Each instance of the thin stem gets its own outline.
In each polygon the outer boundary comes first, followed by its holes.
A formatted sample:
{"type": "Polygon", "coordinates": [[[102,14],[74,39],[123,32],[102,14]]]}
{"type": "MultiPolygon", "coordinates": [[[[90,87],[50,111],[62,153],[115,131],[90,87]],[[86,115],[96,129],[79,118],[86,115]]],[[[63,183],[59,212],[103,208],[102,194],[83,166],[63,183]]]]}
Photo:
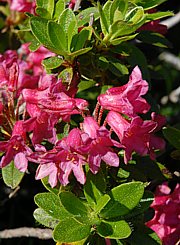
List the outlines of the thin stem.
{"type": "Polygon", "coordinates": [[[103,113],[104,110],[102,106],[101,107],[99,112],[98,121],[99,126],[101,123],[101,121],[103,113]]]}
{"type": "Polygon", "coordinates": [[[97,103],[93,113],[94,118],[97,122],[98,119],[98,116],[100,105],[97,101],[97,103]]]}

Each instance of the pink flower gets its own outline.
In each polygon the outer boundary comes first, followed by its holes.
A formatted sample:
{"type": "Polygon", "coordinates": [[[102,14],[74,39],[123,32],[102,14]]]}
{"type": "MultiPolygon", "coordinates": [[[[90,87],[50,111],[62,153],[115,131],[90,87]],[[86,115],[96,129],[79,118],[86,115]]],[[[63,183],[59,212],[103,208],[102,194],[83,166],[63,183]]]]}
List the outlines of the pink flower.
{"type": "Polygon", "coordinates": [[[28,164],[27,156],[32,153],[32,150],[27,146],[25,141],[26,139],[26,133],[27,129],[31,123],[32,120],[30,119],[31,120],[25,122],[23,121],[17,121],[14,126],[13,130],[12,135],[9,141],[6,141],[0,142],[0,151],[5,153],[1,160],[0,165],[1,168],[6,166],[7,165],[13,160],[16,167],[18,169],[23,172],[25,172],[27,168],[28,164]]]}
{"type": "Polygon", "coordinates": [[[171,194],[171,189],[169,188],[167,183],[166,182],[161,185],[157,187],[155,194],[155,198],[151,206],[155,211],[155,215],[152,220],[148,221],[146,225],[156,232],[163,242],[163,245],[169,245],[176,244],[176,242],[178,242],[180,231],[180,186],[178,183],[176,186],[173,192],[171,194]]]}
{"type": "Polygon", "coordinates": [[[20,12],[29,12],[33,14],[35,11],[36,4],[34,0],[30,1],[32,0],[11,0],[10,7],[11,10],[14,10],[20,12]]]}
{"type": "Polygon", "coordinates": [[[120,139],[120,143],[121,143],[125,151],[124,158],[125,163],[127,164],[130,159],[133,152],[134,151],[138,153],[143,156],[149,153],[151,157],[154,157],[154,150],[157,149],[162,149],[164,146],[164,141],[159,140],[159,137],[154,136],[153,134],[158,126],[157,122],[152,121],[150,120],[144,121],[139,117],[138,116],[134,117],[131,121],[127,120],[118,113],[116,112],[110,111],[107,116],[107,122],[120,139]]]}
{"type": "Polygon", "coordinates": [[[109,131],[104,127],[99,127],[98,123],[91,117],[86,117],[82,125],[83,131],[85,134],[82,135],[84,141],[86,154],[87,153],[89,155],[88,160],[91,171],[95,174],[98,172],[101,162],[102,161],[111,166],[115,166],[115,167],[119,166],[119,159],[117,155],[112,149],[111,147],[114,146],[115,143],[111,140],[109,131]]]}
{"type": "Polygon", "coordinates": [[[98,100],[101,106],[105,109],[114,111],[122,113],[132,117],[136,116],[139,113],[146,113],[150,108],[150,106],[145,99],[141,97],[141,96],[146,94],[148,90],[148,83],[144,80],[142,78],[141,72],[137,65],[132,72],[128,83],[120,87],[116,87],[108,89],[105,94],[99,95],[98,100]]]}

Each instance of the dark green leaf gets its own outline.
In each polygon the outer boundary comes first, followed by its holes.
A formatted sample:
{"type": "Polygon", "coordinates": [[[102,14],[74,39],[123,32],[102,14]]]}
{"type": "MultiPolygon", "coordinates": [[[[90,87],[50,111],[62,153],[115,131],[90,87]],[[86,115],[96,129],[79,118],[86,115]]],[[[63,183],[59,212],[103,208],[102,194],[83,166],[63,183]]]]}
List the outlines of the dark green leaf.
{"type": "Polygon", "coordinates": [[[33,215],[36,220],[40,223],[45,226],[53,229],[59,222],[59,220],[54,218],[42,209],[41,208],[37,208],[34,212],[33,215]]]}
{"type": "Polygon", "coordinates": [[[100,172],[95,175],[93,174],[89,171],[87,175],[86,183],[84,187],[84,193],[87,200],[91,205],[92,206],[96,204],[101,197],[105,191],[106,187],[106,183],[103,175],[102,172],[100,172]]]}
{"type": "Polygon", "coordinates": [[[81,200],[72,193],[70,192],[61,192],[60,195],[61,202],[65,209],[71,214],[79,217],[82,216],[87,216],[87,209],[86,207],[81,200]]]}
{"type": "Polygon", "coordinates": [[[4,183],[9,187],[13,189],[15,189],[20,183],[24,175],[24,172],[20,172],[15,166],[13,161],[11,161],[11,163],[6,166],[2,168],[2,175],[4,183]]]}
{"type": "Polygon", "coordinates": [[[56,219],[61,220],[65,219],[65,218],[70,216],[68,212],[65,210],[60,201],[60,198],[56,195],[52,193],[38,193],[34,198],[36,205],[42,209],[46,212],[51,216],[56,219]]]}
{"type": "Polygon", "coordinates": [[[112,57],[107,58],[109,59],[109,67],[108,69],[115,75],[119,77],[122,75],[126,75],[130,73],[129,72],[126,65],[120,63],[119,60],[112,57]]]}
{"type": "Polygon", "coordinates": [[[162,35],[158,33],[150,31],[143,31],[139,33],[138,38],[140,40],[146,43],[154,45],[160,47],[165,47],[163,48],[171,47],[171,45],[169,41],[162,35]]]}
{"type": "Polygon", "coordinates": [[[99,17],[99,12],[97,8],[95,7],[91,7],[83,10],[76,16],[78,24],[78,27],[84,26],[85,24],[89,23],[91,15],[93,14],[94,21],[95,19],[96,21],[99,17]]]}
{"type": "Polygon", "coordinates": [[[168,126],[168,127],[163,128],[163,132],[164,136],[175,148],[180,149],[180,130],[173,127],[168,126]]]}
{"type": "Polygon", "coordinates": [[[72,52],[77,51],[83,49],[83,48],[85,45],[88,39],[89,40],[91,39],[92,31],[92,27],[87,27],[83,28],[76,36],[75,34],[72,40],[71,46],[71,50],[72,52]]]}
{"type": "MultiPolygon", "coordinates": [[[[105,36],[109,33],[108,32],[109,27],[107,17],[108,19],[108,14],[106,18],[106,15],[103,10],[101,5],[98,3],[98,8],[100,16],[100,21],[102,32],[105,36]]],[[[108,4],[108,3],[109,2],[105,3],[108,4]]]]}
{"type": "Polygon", "coordinates": [[[47,69],[54,69],[58,67],[63,63],[63,59],[58,57],[59,56],[52,56],[54,57],[50,57],[43,60],[42,63],[45,67],[47,69]]]}
{"type": "Polygon", "coordinates": [[[41,45],[39,41],[38,40],[34,38],[35,39],[31,40],[31,42],[29,46],[29,50],[33,52],[37,50],[40,46],[41,45]]]}
{"type": "Polygon", "coordinates": [[[97,227],[98,234],[103,237],[113,239],[123,239],[129,237],[131,233],[131,230],[128,224],[125,220],[121,220],[119,221],[112,221],[106,222],[108,221],[100,222],[102,223],[98,226],[97,227]]]}
{"type": "Polygon", "coordinates": [[[60,222],[56,227],[53,233],[53,237],[55,241],[67,243],[70,243],[83,240],[84,239],[90,235],[90,231],[91,227],[90,225],[85,225],[72,218],[70,218],[60,222]]]}

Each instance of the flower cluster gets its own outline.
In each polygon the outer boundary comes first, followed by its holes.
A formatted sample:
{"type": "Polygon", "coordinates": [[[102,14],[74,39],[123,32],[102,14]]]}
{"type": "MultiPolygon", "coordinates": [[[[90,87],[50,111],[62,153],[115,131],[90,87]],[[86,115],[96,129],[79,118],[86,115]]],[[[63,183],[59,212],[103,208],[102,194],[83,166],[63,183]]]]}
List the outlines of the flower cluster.
{"type": "Polygon", "coordinates": [[[1,127],[3,128],[4,140],[0,142],[0,151],[4,153],[0,163],[1,168],[7,165],[14,159],[15,166],[21,171],[25,171],[28,167],[28,161],[34,162],[38,164],[36,175],[37,180],[49,175],[49,182],[52,187],[56,186],[59,180],[61,184],[66,185],[69,183],[69,177],[72,172],[76,178],[81,184],[85,183],[86,178],[83,165],[88,164],[91,171],[95,174],[98,172],[102,161],[111,166],[119,167],[119,158],[117,152],[124,149],[124,162],[127,163],[131,159],[133,151],[143,156],[149,154],[153,160],[155,157],[155,150],[164,148],[164,141],[153,134],[160,129],[165,122],[162,116],[152,113],[152,119],[144,121],[139,115],[149,111],[150,106],[142,96],[146,94],[148,90],[148,83],[143,79],[139,68],[135,67],[130,76],[128,83],[122,86],[108,89],[105,94],[99,95],[95,113],[91,117],[88,107],[88,101],[76,97],[79,76],[75,71],[71,84],[67,86],[59,79],[54,75],[48,75],[40,64],[44,58],[55,55],[41,46],[36,52],[31,53],[28,48],[28,44],[23,44],[17,53],[11,50],[0,56],[1,116],[1,127]],[[74,114],[78,114],[83,117],[83,121],[78,128],[72,128],[67,136],[60,139],[58,137],[58,127],[62,127],[61,122],[68,123],[74,114]],[[102,126],[100,124],[103,110],[109,111],[102,126]],[[48,141],[53,145],[51,150],[41,144],[44,140],[48,141]],[[120,139],[116,142],[111,136],[112,129],[120,139]]]}
{"type": "Polygon", "coordinates": [[[180,231],[180,186],[178,183],[176,186],[173,192],[171,192],[171,190],[168,186],[167,182],[166,182],[161,185],[157,187],[155,194],[155,198],[151,206],[155,211],[155,213],[154,218],[146,223],[146,225],[156,232],[163,242],[164,245],[170,245],[175,244],[178,242],[180,231]]]}

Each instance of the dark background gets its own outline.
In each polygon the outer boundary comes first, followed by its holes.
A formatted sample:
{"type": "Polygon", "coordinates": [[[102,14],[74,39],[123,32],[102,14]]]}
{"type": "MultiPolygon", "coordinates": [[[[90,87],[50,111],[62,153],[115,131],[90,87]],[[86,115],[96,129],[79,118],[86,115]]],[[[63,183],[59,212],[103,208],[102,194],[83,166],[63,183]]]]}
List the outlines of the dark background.
{"type": "MultiPolygon", "coordinates": [[[[8,197],[12,190],[4,185],[1,175],[0,178],[0,230],[22,227],[24,226],[29,227],[41,227],[35,221],[32,214],[36,207],[33,200],[35,195],[40,192],[44,192],[45,190],[40,181],[34,181],[34,175],[35,171],[31,166],[30,169],[31,174],[28,174],[27,173],[20,185],[20,190],[11,198],[8,197]]],[[[172,49],[166,50],[178,56],[180,53],[180,22],[179,24],[170,29],[166,35],[167,39],[172,43],[172,49]]],[[[50,240],[45,241],[41,241],[37,239],[29,238],[19,238],[17,239],[12,239],[0,240],[0,244],[5,245],[21,245],[48,244],[50,245],[55,243],[50,240]]],[[[157,101],[164,95],[167,93],[166,88],[163,79],[159,79],[158,81],[152,81],[152,90],[157,101]]],[[[159,10],[171,10],[176,14],[180,9],[180,0],[170,0],[158,7],[159,10]]],[[[168,104],[171,112],[168,116],[168,123],[172,125],[179,121],[179,112],[177,109],[178,105],[168,104]]],[[[150,46],[144,48],[144,52],[146,52],[146,56],[149,57],[150,61],[154,61],[157,62],[157,54],[160,50],[154,49],[150,46]]],[[[177,161],[172,160],[169,154],[172,150],[171,148],[167,150],[167,154],[165,159],[162,159],[167,166],[174,171],[177,165],[177,161]]],[[[172,89],[176,89],[179,85],[180,75],[178,71],[174,71],[175,73],[174,78],[172,75],[172,89]]],[[[169,70],[174,69],[170,66],[166,66],[169,70]]]]}

